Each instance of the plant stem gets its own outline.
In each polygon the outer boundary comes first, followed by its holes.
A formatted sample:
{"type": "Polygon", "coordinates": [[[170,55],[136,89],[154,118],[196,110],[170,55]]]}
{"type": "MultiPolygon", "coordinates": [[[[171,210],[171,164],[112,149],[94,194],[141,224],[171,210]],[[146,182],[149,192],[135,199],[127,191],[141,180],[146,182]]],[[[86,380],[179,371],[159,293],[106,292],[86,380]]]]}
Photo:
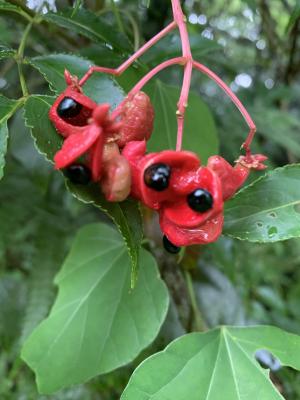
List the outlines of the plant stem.
{"type": "Polygon", "coordinates": [[[123,24],[119,11],[118,7],[116,5],[114,0],[111,0],[111,6],[114,14],[120,31],[124,34],[125,34],[125,30],[123,24]]]}
{"type": "Polygon", "coordinates": [[[23,34],[23,36],[18,49],[16,57],[16,61],[18,66],[18,70],[21,87],[23,96],[26,97],[29,95],[28,90],[23,72],[23,65],[24,51],[27,39],[34,22],[34,18],[27,26],[23,34]]]}
{"type": "Polygon", "coordinates": [[[193,59],[191,51],[190,42],[188,33],[186,25],[186,18],[183,12],[180,4],[180,0],[172,0],[172,6],[174,19],[178,27],[181,39],[182,45],[182,56],[185,57],[186,61],[184,68],[184,75],[181,93],[177,106],[178,106],[177,113],[177,125],[178,123],[177,137],[176,150],[180,151],[182,147],[183,134],[184,124],[184,119],[185,111],[188,105],[188,99],[190,90],[191,80],[193,68],[193,59]]]}
{"type": "MultiPolygon", "coordinates": [[[[115,76],[119,76],[137,60],[143,54],[166,35],[177,27],[179,31],[182,44],[182,57],[175,58],[164,62],[160,64],[153,69],[144,77],[136,85],[130,92],[132,94],[142,89],[145,84],[160,71],[169,66],[177,64],[184,66],[184,74],[181,94],[177,106],[177,137],[176,150],[180,152],[182,145],[185,110],[188,105],[188,98],[190,89],[192,72],[194,68],[205,74],[211,79],[217,83],[231,99],[240,111],[247,123],[249,128],[248,136],[242,146],[246,153],[246,157],[249,157],[249,163],[251,155],[250,146],[256,131],[256,127],[248,112],[233,92],[215,73],[193,59],[188,32],[186,24],[186,19],[181,7],[180,0],[171,0],[173,13],[173,21],[166,27],[151,39],[138,50],[125,62],[115,69],[98,66],[91,67],[79,82],[80,86],[84,85],[94,72],[98,72],[107,73],[115,76]]],[[[113,0],[111,0],[112,7],[115,11],[116,17],[119,12],[113,0]]]]}
{"type": "Polygon", "coordinates": [[[190,298],[192,308],[195,319],[195,324],[196,330],[202,332],[207,330],[207,327],[205,322],[204,321],[198,306],[196,297],[192,280],[191,275],[189,271],[185,270],[184,273],[186,281],[188,291],[190,298]]]}
{"type": "Polygon", "coordinates": [[[135,52],[138,51],[138,50],[140,46],[140,36],[138,24],[136,22],[134,18],[128,11],[124,10],[119,10],[119,12],[123,13],[128,19],[131,24],[133,33],[134,49],[135,52]]]}

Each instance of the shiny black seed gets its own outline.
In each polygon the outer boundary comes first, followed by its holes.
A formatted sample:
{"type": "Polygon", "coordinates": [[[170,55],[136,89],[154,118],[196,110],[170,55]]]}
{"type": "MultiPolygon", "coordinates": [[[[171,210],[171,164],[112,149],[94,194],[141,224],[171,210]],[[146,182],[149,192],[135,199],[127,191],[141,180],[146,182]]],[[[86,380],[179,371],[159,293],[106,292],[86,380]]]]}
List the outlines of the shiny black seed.
{"type": "Polygon", "coordinates": [[[178,254],[180,252],[181,248],[177,246],[170,242],[166,236],[163,236],[163,244],[166,251],[172,254],[178,254]]]}
{"type": "Polygon", "coordinates": [[[197,189],[193,192],[188,195],[187,200],[189,207],[193,210],[200,213],[203,213],[207,211],[213,207],[213,198],[212,196],[207,190],[199,188],[200,189],[197,189]]]}
{"type": "Polygon", "coordinates": [[[90,183],[91,179],[91,172],[89,168],[84,165],[80,164],[75,164],[66,168],[64,171],[65,176],[73,183],[76,184],[86,185],[90,183]]]}
{"type": "Polygon", "coordinates": [[[57,112],[59,116],[60,117],[64,119],[74,118],[75,117],[79,115],[82,109],[82,105],[77,102],[71,98],[67,97],[65,97],[60,103],[57,108],[57,112]]]}
{"type": "Polygon", "coordinates": [[[170,177],[171,171],[170,167],[167,165],[162,163],[158,163],[152,165],[145,170],[144,177],[144,181],[147,186],[152,189],[156,191],[162,191],[168,188],[169,184],[170,177]]]}

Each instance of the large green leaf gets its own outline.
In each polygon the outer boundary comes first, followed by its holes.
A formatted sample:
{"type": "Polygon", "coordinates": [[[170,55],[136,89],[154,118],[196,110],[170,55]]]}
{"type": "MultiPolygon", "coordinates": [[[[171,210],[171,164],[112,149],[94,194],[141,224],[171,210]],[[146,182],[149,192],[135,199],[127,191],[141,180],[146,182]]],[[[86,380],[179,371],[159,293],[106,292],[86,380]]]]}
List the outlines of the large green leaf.
{"type": "Polygon", "coordinates": [[[268,377],[269,373],[261,367],[255,359],[256,350],[266,349],[278,358],[282,364],[300,370],[300,337],[283,331],[274,327],[263,326],[259,327],[236,328],[224,327],[205,333],[196,333],[184,336],[173,342],[163,351],[147,359],[134,373],[120,400],[221,400],[251,400],[255,399],[272,400],[283,399],[268,377]]]}
{"type": "Polygon", "coordinates": [[[16,53],[16,51],[15,50],[4,45],[0,45],[0,60],[6,58],[13,57],[16,53]]]}
{"type": "MultiPolygon", "coordinates": [[[[176,112],[177,103],[180,95],[180,88],[167,85],[156,79],[154,84],[149,87],[148,91],[155,109],[155,126],[154,131],[148,145],[149,151],[159,151],[167,149],[175,149],[177,129],[176,112]]],[[[191,92],[189,97],[188,106],[186,113],[183,145],[183,149],[192,151],[198,154],[204,164],[210,155],[218,153],[218,139],[215,124],[211,112],[205,104],[197,94],[191,92]]]]}
{"type": "Polygon", "coordinates": [[[87,37],[95,42],[105,43],[114,47],[122,51],[126,50],[130,52],[131,47],[126,36],[123,35],[103,18],[96,15],[87,9],[79,8],[75,14],[73,8],[69,8],[59,13],[50,12],[43,16],[46,21],[57,25],[87,37]]]}
{"type": "Polygon", "coordinates": [[[263,176],[239,192],[234,198],[227,202],[225,214],[225,224],[224,233],[236,238],[253,242],[274,242],[300,236],[300,165],[296,164],[276,169],[263,176]]]}
{"type": "MultiPolygon", "coordinates": [[[[68,187],[74,196],[85,203],[91,203],[106,213],[114,221],[124,238],[126,242],[132,261],[132,286],[136,279],[140,246],[143,236],[142,220],[140,210],[137,202],[130,200],[125,201],[121,203],[114,203],[106,201],[105,197],[101,194],[99,186],[97,184],[86,186],[73,185],[69,183],[68,187]]],[[[57,134],[48,117],[49,109],[54,101],[54,97],[48,96],[31,96],[27,101],[25,107],[25,117],[26,125],[30,128],[37,147],[40,153],[44,155],[51,163],[55,154],[61,146],[61,137],[57,134]]]]}
{"type": "MultiPolygon", "coordinates": [[[[53,91],[60,94],[66,87],[64,76],[64,71],[65,69],[69,70],[71,74],[80,77],[84,75],[92,64],[91,62],[80,57],[72,55],[62,54],[55,54],[46,56],[36,57],[30,60],[31,65],[38,69],[49,83],[53,91]]],[[[98,103],[105,102],[110,103],[114,109],[118,103],[120,103],[124,96],[124,93],[119,86],[110,76],[103,74],[95,73],[87,82],[84,86],[84,93],[98,103]]]]}
{"type": "Polygon", "coordinates": [[[59,288],[58,296],[48,318],[40,324],[25,343],[22,353],[22,357],[36,373],[39,390],[44,393],[50,393],[64,387],[83,382],[98,374],[106,373],[131,361],[147,346],[154,340],[164,320],[168,307],[168,292],[158,273],[155,261],[148,252],[143,250],[140,265],[140,277],[134,290],[130,291],[130,264],[124,244],[117,232],[106,224],[92,224],[81,229],[63,266],[55,281],[59,288]]]}
{"type": "Polygon", "coordinates": [[[3,176],[3,171],[5,163],[5,156],[7,149],[8,130],[7,125],[7,121],[13,114],[19,106],[20,102],[14,100],[8,99],[0,95],[0,180],[3,176]]]}

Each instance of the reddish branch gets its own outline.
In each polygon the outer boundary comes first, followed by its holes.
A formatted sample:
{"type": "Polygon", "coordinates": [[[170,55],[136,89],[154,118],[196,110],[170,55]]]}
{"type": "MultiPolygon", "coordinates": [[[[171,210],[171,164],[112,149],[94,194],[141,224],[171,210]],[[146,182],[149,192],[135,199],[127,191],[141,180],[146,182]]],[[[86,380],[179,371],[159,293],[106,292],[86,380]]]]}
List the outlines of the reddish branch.
{"type": "Polygon", "coordinates": [[[181,93],[177,106],[177,121],[178,125],[176,150],[181,150],[182,144],[185,111],[188,104],[188,100],[190,88],[192,72],[194,68],[198,70],[216,82],[219,87],[230,97],[241,113],[249,127],[249,133],[245,141],[242,146],[246,153],[246,157],[251,161],[251,153],[250,146],[256,131],[256,127],[251,117],[241,102],[228,86],[212,71],[202,64],[194,60],[191,51],[190,43],[186,23],[186,18],[183,12],[180,4],[180,0],[171,0],[173,13],[173,21],[164,29],[155,36],[143,46],[127,60],[122,64],[118,68],[114,69],[96,66],[91,67],[79,82],[80,86],[84,85],[94,72],[99,72],[111,74],[117,76],[121,75],[128,68],[141,56],[161,39],[176,28],[179,29],[182,45],[182,56],[168,60],[160,64],[153,69],[139,81],[129,94],[134,94],[141,90],[154,76],[164,69],[173,65],[182,65],[184,69],[184,74],[181,93]]]}

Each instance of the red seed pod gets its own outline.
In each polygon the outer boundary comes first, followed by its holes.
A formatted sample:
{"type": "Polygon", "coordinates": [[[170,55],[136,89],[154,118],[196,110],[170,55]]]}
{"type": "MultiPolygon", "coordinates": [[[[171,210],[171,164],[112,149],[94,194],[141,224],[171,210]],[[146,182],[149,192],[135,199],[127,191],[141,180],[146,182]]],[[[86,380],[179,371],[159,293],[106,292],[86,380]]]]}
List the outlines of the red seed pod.
{"type": "Polygon", "coordinates": [[[77,87],[69,86],[55,101],[51,107],[49,113],[49,117],[57,130],[62,136],[67,137],[77,132],[81,132],[83,127],[87,126],[89,120],[92,115],[93,111],[97,105],[93,100],[83,94],[77,87]]]}
{"type": "Polygon", "coordinates": [[[103,176],[101,180],[101,188],[107,200],[113,202],[119,202],[125,200],[129,196],[131,188],[131,172],[129,163],[124,156],[119,155],[112,158],[104,164],[104,171],[103,176]]]}
{"type": "Polygon", "coordinates": [[[150,138],[153,128],[154,114],[154,110],[149,97],[143,92],[138,92],[130,98],[125,99],[125,101],[121,103],[120,108],[121,119],[122,123],[122,127],[119,133],[119,138],[117,142],[118,146],[122,148],[129,142],[132,141],[147,140],[150,138]]]}
{"type": "Polygon", "coordinates": [[[259,154],[255,155],[245,156],[240,156],[236,163],[235,167],[233,167],[223,158],[219,156],[213,156],[208,159],[208,167],[214,171],[219,177],[222,185],[223,199],[226,200],[233,196],[240,187],[244,184],[248,177],[251,169],[262,170],[267,167],[262,163],[268,158],[266,156],[259,154]]]}
{"type": "Polygon", "coordinates": [[[210,169],[200,165],[200,161],[195,154],[187,151],[173,151],[169,150],[158,153],[151,153],[145,156],[145,142],[132,142],[126,145],[122,153],[129,161],[132,173],[132,188],[131,195],[141,201],[149,207],[159,212],[161,229],[171,242],[177,246],[209,243],[216,240],[221,233],[223,224],[223,202],[221,182],[217,175],[210,169]]]}

